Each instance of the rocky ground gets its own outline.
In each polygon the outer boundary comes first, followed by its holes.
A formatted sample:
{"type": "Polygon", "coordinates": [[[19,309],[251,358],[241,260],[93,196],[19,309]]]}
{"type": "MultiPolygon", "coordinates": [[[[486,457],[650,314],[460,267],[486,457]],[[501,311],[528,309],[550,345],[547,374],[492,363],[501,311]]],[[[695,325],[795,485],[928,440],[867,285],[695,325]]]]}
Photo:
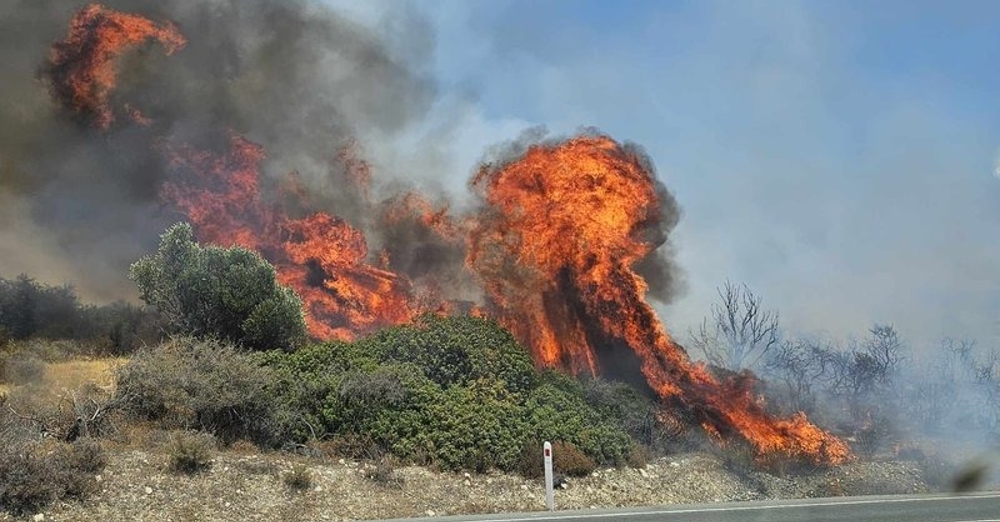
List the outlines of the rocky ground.
{"type": "MultiPolygon", "coordinates": [[[[108,467],[99,475],[99,491],[85,502],[63,502],[26,518],[51,521],[238,521],[353,520],[499,512],[520,512],[544,509],[544,490],[541,481],[496,472],[483,475],[435,472],[419,467],[388,468],[369,463],[299,456],[294,454],[227,451],[217,454],[210,470],[189,477],[169,470],[167,454],[152,448],[109,451],[108,467]],[[312,482],[302,491],[293,490],[284,480],[295,468],[306,467],[312,482]]],[[[558,509],[579,509],[662,504],[715,502],[758,499],[925,492],[932,489],[924,480],[921,466],[913,462],[856,462],[832,469],[782,477],[724,464],[720,458],[706,453],[685,453],[657,459],[640,469],[605,469],[582,478],[572,478],[555,494],[558,509]]],[[[14,520],[12,516],[0,514],[0,521],[14,520]]]]}

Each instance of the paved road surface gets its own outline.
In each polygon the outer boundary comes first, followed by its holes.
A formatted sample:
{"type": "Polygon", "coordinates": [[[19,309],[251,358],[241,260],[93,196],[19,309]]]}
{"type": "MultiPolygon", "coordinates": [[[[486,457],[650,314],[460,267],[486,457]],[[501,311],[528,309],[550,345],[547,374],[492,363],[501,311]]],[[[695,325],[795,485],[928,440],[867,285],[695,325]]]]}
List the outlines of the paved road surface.
{"type": "Polygon", "coordinates": [[[868,497],[848,497],[844,498],[665,506],[606,510],[539,512],[530,513],[441,517],[430,519],[407,519],[408,522],[418,520],[444,522],[762,522],[1000,522],[1000,492],[960,495],[935,495],[868,497]]]}

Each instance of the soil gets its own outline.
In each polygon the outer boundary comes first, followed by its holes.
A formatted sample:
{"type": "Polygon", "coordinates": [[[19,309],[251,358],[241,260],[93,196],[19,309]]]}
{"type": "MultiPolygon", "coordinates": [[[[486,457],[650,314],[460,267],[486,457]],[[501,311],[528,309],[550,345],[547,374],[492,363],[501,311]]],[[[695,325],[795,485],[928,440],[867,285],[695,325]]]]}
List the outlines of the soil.
{"type": "MultiPolygon", "coordinates": [[[[420,467],[389,468],[371,463],[293,454],[227,450],[216,454],[209,470],[190,476],[171,471],[167,451],[155,449],[109,449],[108,467],[97,477],[100,490],[85,501],[63,501],[27,519],[59,521],[247,521],[304,520],[337,521],[487,513],[536,511],[545,509],[543,482],[498,472],[479,474],[438,472],[420,467]],[[307,488],[295,490],[285,480],[296,468],[306,468],[310,480],[307,488]]],[[[924,481],[921,466],[915,462],[855,462],[831,469],[801,472],[783,477],[748,469],[728,469],[719,457],[706,453],[689,453],[660,458],[641,468],[601,469],[583,478],[567,478],[555,497],[558,510],[745,500],[927,492],[933,489],[924,481]]],[[[12,516],[0,514],[0,521],[16,520],[12,516]]]]}

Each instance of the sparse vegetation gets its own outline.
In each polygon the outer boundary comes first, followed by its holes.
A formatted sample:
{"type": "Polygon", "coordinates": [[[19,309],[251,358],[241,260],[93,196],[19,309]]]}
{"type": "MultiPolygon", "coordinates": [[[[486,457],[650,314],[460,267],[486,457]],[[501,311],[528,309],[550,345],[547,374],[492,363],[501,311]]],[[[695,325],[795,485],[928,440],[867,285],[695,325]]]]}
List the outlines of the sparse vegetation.
{"type": "Polygon", "coordinates": [[[0,509],[17,514],[25,514],[35,512],[60,499],[69,498],[81,500],[87,498],[96,488],[95,475],[105,468],[106,460],[103,450],[97,442],[85,438],[70,444],[53,441],[30,440],[11,437],[12,430],[0,431],[0,509]]]}
{"type": "Polygon", "coordinates": [[[404,485],[404,480],[397,470],[397,463],[395,459],[391,457],[383,457],[365,470],[364,475],[366,479],[382,487],[398,489],[404,485]]]}
{"type": "Polygon", "coordinates": [[[168,450],[170,461],[170,468],[177,472],[190,475],[205,471],[212,467],[213,456],[217,446],[216,439],[209,434],[201,432],[177,431],[171,434],[168,450]]]}
{"type": "Polygon", "coordinates": [[[307,466],[303,465],[296,465],[282,477],[283,483],[291,490],[295,492],[302,492],[311,488],[313,483],[312,474],[307,466]]]}
{"type": "Polygon", "coordinates": [[[157,422],[162,429],[201,430],[212,434],[227,444],[243,438],[264,447],[276,447],[287,440],[287,417],[292,415],[284,409],[271,388],[275,383],[272,371],[261,366],[250,356],[228,345],[212,340],[200,340],[188,337],[173,339],[157,347],[140,350],[118,373],[116,394],[131,418],[157,422]]]}

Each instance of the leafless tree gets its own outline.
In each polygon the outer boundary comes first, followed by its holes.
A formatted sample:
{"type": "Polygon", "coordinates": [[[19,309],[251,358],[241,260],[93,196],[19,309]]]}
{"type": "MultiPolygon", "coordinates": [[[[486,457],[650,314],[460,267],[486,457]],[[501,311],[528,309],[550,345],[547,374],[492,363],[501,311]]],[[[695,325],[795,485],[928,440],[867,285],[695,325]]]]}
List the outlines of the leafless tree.
{"type": "Polygon", "coordinates": [[[783,341],[769,353],[764,364],[764,376],[773,388],[774,399],[778,401],[780,407],[790,413],[799,411],[812,415],[822,392],[828,386],[833,375],[837,356],[836,350],[831,346],[819,340],[813,339],[791,339],[783,341]]]}
{"type": "Polygon", "coordinates": [[[761,297],[755,294],[744,284],[735,285],[728,280],[722,288],[717,289],[721,301],[712,306],[711,318],[705,318],[697,332],[690,332],[691,342],[694,348],[701,352],[709,363],[734,371],[754,368],[764,361],[769,352],[777,347],[779,343],[778,312],[763,309],[761,297]]]}
{"type": "Polygon", "coordinates": [[[855,342],[849,351],[839,353],[834,361],[834,374],[831,389],[834,393],[852,400],[870,399],[891,389],[905,357],[903,353],[903,343],[895,329],[890,325],[875,324],[869,331],[871,336],[859,342],[855,342]]]}
{"type": "Polygon", "coordinates": [[[937,358],[924,368],[916,369],[917,373],[909,379],[909,399],[905,403],[910,420],[917,426],[930,432],[936,432],[946,427],[962,416],[978,409],[970,405],[978,394],[969,392],[974,390],[974,375],[976,363],[974,359],[975,340],[947,338],[941,341],[941,350],[937,353],[937,358]]]}

